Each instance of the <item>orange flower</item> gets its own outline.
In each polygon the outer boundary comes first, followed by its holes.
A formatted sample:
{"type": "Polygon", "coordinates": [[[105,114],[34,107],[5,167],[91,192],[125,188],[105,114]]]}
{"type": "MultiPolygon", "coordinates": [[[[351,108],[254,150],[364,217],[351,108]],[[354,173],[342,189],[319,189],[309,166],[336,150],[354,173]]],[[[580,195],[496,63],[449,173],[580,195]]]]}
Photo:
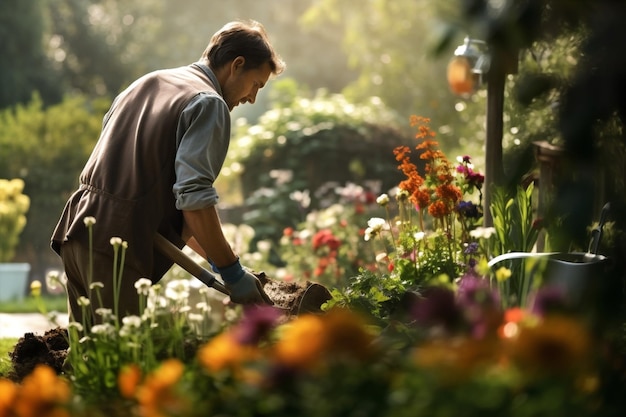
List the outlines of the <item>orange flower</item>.
{"type": "Polygon", "coordinates": [[[508,350],[511,360],[524,369],[531,371],[551,373],[566,373],[589,362],[591,351],[591,339],[588,330],[579,322],[563,316],[549,316],[533,325],[520,325],[516,337],[508,338],[508,350]]]}
{"type": "Polygon", "coordinates": [[[277,343],[274,351],[276,360],[285,366],[300,369],[310,369],[316,366],[320,360],[322,354],[326,344],[326,336],[323,322],[321,317],[316,315],[308,314],[299,317],[284,326],[283,332],[280,339],[277,343]]]}
{"type": "Polygon", "coordinates": [[[69,416],[69,412],[65,407],[69,402],[71,393],[69,385],[67,381],[57,376],[54,370],[48,366],[44,365],[37,365],[31,374],[24,378],[18,392],[15,401],[14,410],[16,415],[22,417],[64,417],[69,416]]]}
{"type": "Polygon", "coordinates": [[[436,340],[420,345],[414,350],[413,357],[416,364],[420,367],[427,368],[437,372],[444,378],[456,381],[469,376],[474,372],[499,362],[497,359],[501,354],[501,346],[497,341],[490,339],[461,338],[459,339],[448,339],[436,340]]]}
{"type": "Polygon", "coordinates": [[[242,364],[253,359],[257,356],[256,350],[253,346],[240,344],[231,333],[222,333],[214,338],[198,350],[198,358],[201,364],[208,370],[212,372],[216,372],[227,369],[236,369],[242,364]]]}
{"type": "Polygon", "coordinates": [[[339,358],[349,358],[359,360],[365,360],[371,357],[374,352],[372,345],[373,339],[361,317],[347,310],[339,309],[332,309],[323,316],[311,315],[301,316],[285,326],[284,332],[275,347],[275,358],[280,364],[302,370],[311,370],[331,360],[339,358]]]}
{"type": "Polygon", "coordinates": [[[176,415],[185,415],[189,407],[183,394],[175,389],[176,385],[184,373],[184,365],[178,359],[168,359],[161,364],[155,371],[147,376],[143,385],[138,388],[136,396],[139,404],[142,416],[147,417],[162,417],[176,415]]]}
{"type": "Polygon", "coordinates": [[[18,386],[12,382],[8,380],[4,379],[0,379],[0,417],[9,416],[18,393],[18,386]]]}
{"type": "Polygon", "coordinates": [[[141,380],[142,376],[141,370],[138,365],[134,364],[130,364],[122,368],[118,376],[118,385],[121,395],[126,398],[133,398],[137,390],[139,384],[141,380]]]}

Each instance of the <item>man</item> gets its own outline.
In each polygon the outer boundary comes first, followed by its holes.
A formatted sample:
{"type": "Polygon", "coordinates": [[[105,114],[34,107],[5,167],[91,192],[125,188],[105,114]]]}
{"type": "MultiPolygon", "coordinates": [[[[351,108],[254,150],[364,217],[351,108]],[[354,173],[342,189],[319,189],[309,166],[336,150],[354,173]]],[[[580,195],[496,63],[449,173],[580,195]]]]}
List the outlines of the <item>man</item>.
{"type": "Polygon", "coordinates": [[[230,138],[230,111],[239,104],[254,103],[258,90],[266,84],[271,76],[281,74],[284,64],[271,45],[262,24],[254,21],[228,23],[214,34],[200,60],[188,66],[152,72],[138,79],[116,97],[104,118],[100,137],[80,176],[80,186],[68,201],[52,236],[51,245],[62,259],[68,280],[69,306],[73,320],[82,321],[83,313],[78,301],[81,296],[92,299],[88,311],[93,323],[98,320],[94,313],[98,307],[112,308],[114,304],[113,274],[114,250],[110,239],[117,236],[127,243],[119,301],[119,315],[136,314],[138,310],[138,295],[133,283],[144,276],[156,283],[173,264],[154,248],[154,236],[158,232],[180,247],[186,244],[211,261],[220,273],[234,303],[271,303],[257,278],[243,268],[224,236],[216,208],[218,197],[213,184],[225,160],[230,138]],[[89,285],[96,281],[103,282],[101,307],[89,285]],[[95,218],[91,237],[84,218],[95,218]]]}

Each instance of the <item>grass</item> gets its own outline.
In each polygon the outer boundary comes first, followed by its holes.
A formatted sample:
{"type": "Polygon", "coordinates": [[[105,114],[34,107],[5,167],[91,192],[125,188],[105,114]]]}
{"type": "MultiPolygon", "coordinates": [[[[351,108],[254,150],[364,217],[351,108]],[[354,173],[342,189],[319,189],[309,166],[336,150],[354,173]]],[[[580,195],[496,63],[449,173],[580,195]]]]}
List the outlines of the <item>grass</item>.
{"type": "MultiPolygon", "coordinates": [[[[41,312],[35,298],[28,296],[21,300],[15,300],[0,302],[0,313],[36,313],[41,312]]],[[[60,313],[67,313],[67,299],[65,295],[53,296],[48,295],[40,297],[47,312],[53,311],[57,311],[60,313]]]]}
{"type": "Polygon", "coordinates": [[[11,371],[12,367],[11,361],[9,356],[9,352],[13,351],[14,348],[18,341],[18,339],[14,338],[4,338],[0,340],[0,377],[7,376],[10,371],[11,371]]]}

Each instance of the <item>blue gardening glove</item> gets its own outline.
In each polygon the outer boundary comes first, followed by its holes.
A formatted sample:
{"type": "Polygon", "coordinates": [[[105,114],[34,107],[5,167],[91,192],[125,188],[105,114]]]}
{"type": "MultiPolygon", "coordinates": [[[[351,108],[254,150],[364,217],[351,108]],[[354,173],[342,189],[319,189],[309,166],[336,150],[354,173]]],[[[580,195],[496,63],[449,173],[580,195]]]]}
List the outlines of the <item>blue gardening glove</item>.
{"type": "MultiPolygon", "coordinates": [[[[235,263],[227,267],[219,268],[218,271],[224,281],[226,287],[230,293],[230,298],[232,302],[242,304],[267,304],[272,305],[274,304],[264,291],[261,283],[257,277],[243,268],[238,259],[235,263]]],[[[213,265],[214,270],[218,269],[213,265]]]]}

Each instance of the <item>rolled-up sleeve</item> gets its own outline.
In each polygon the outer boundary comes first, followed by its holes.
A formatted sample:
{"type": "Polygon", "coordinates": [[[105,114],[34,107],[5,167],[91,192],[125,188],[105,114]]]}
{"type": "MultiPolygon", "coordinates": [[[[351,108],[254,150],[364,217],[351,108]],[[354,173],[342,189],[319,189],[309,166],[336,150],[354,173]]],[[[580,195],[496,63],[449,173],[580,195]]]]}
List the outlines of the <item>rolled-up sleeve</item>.
{"type": "Polygon", "coordinates": [[[217,205],[218,195],[213,185],[216,178],[222,168],[228,150],[230,139],[230,115],[227,105],[218,94],[203,93],[195,97],[184,110],[180,117],[177,131],[178,147],[175,162],[176,182],[173,187],[177,210],[195,210],[217,205]]]}

